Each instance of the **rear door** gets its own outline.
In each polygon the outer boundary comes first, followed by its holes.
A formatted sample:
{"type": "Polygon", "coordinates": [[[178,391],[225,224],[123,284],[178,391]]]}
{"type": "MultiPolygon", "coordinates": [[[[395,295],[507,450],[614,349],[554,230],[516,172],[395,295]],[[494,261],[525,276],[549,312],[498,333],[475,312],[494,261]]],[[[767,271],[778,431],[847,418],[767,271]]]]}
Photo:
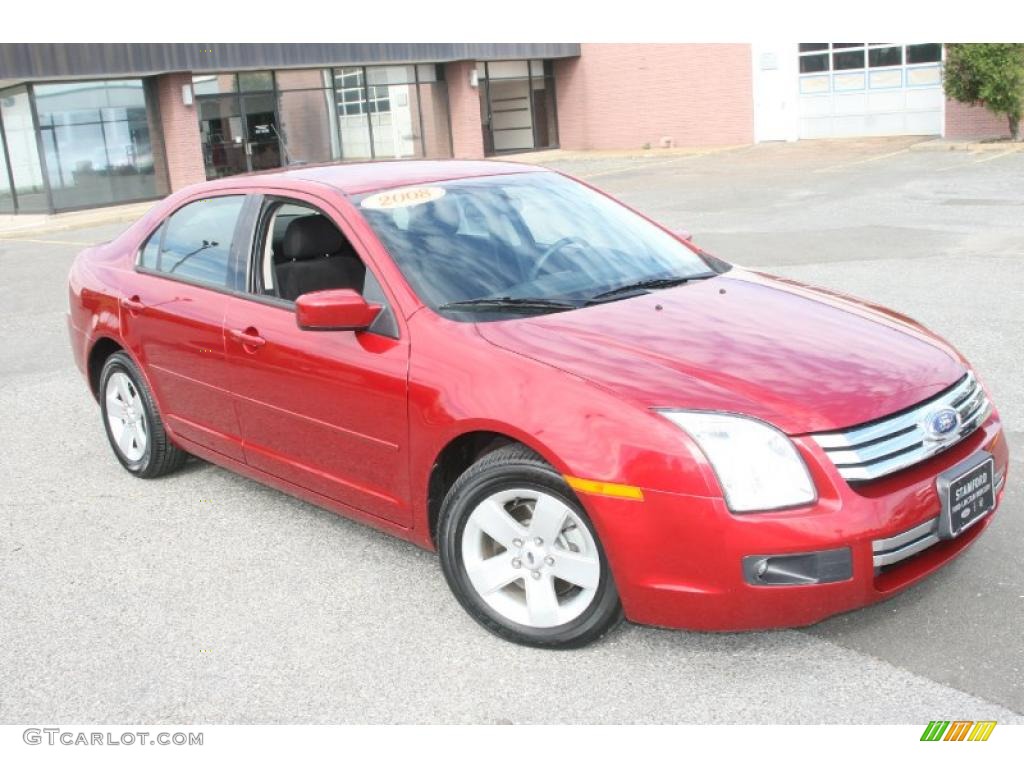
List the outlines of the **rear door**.
{"type": "MultiPolygon", "coordinates": [[[[407,387],[409,343],[371,266],[361,259],[366,267],[364,283],[356,288],[371,302],[385,304],[384,322],[367,331],[305,331],[296,326],[293,297],[280,297],[273,287],[274,217],[279,214],[288,219],[320,214],[331,219],[358,255],[359,247],[337,212],[320,199],[295,192],[284,198],[266,198],[257,229],[248,295],[230,298],[225,314],[226,354],[249,465],[353,508],[405,526],[411,525],[408,471],[407,387]]],[[[326,288],[350,286],[322,285],[326,288]]]]}
{"type": "Polygon", "coordinates": [[[126,342],[147,373],[166,424],[175,435],[236,460],[243,460],[240,429],[230,388],[225,352],[223,324],[229,293],[242,284],[248,244],[244,222],[247,198],[239,194],[194,199],[176,210],[149,237],[140,251],[133,294],[121,299],[121,323],[126,342]]]}

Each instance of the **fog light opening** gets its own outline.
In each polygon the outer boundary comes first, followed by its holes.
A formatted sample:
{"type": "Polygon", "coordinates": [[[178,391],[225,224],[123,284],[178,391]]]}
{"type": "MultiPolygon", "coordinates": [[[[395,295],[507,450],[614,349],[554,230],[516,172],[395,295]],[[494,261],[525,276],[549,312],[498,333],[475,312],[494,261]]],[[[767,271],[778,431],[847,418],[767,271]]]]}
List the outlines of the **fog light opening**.
{"type": "Polygon", "coordinates": [[[848,548],[836,549],[809,553],[778,555],[756,555],[743,557],[743,569],[747,583],[760,586],[809,585],[831,583],[847,580],[852,577],[852,551],[848,548]]]}

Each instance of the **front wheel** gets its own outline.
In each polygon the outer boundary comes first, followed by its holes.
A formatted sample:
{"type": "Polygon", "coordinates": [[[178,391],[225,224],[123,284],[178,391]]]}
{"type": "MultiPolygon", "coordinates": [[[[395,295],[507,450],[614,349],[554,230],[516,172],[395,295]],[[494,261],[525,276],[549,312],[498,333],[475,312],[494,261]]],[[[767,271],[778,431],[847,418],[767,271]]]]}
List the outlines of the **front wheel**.
{"type": "Polygon", "coordinates": [[[520,644],[548,648],[572,648],[586,645],[608,632],[622,617],[621,606],[607,560],[591,522],[562,477],[536,454],[522,446],[508,446],[484,456],[457,480],[443,502],[438,538],[442,567],[447,580],[458,600],[476,621],[496,635],[520,644]]]}

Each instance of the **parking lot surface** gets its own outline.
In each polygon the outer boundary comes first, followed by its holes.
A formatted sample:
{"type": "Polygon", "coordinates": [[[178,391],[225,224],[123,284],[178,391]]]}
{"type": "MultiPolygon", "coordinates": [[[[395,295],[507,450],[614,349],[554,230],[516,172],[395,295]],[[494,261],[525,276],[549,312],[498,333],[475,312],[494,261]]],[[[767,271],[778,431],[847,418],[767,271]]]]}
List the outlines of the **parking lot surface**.
{"type": "Polygon", "coordinates": [[[138,481],[122,470],[106,444],[98,410],[71,360],[64,324],[66,272],[75,252],[124,228],[112,225],[0,240],[0,434],[3,448],[2,515],[0,519],[0,722],[247,723],[294,722],[662,722],[923,723],[936,718],[1024,722],[1024,593],[1019,542],[1024,541],[1024,379],[1021,375],[1024,302],[1024,153],[912,152],[910,139],[764,145],[696,156],[550,160],[552,164],[588,180],[669,225],[690,230],[697,241],[727,260],[866,297],[917,318],[958,345],[990,387],[1009,433],[1012,461],[1005,503],[986,535],[951,566],[893,600],[801,630],[735,634],[700,634],[623,625],[596,646],[573,652],[545,652],[513,646],[489,636],[464,614],[449,593],[434,555],[197,460],[164,480],[138,481]]]}

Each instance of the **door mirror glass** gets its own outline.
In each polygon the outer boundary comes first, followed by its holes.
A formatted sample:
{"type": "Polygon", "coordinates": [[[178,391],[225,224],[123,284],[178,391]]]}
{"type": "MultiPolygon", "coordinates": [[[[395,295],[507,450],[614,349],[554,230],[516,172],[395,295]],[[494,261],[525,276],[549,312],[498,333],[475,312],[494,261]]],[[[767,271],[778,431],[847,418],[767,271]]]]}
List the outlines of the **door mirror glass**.
{"type": "Polygon", "coordinates": [[[354,331],[367,330],[381,310],[380,306],[367,303],[359,293],[350,289],[332,289],[306,293],[298,297],[295,303],[297,325],[304,330],[349,330],[354,331]]]}

